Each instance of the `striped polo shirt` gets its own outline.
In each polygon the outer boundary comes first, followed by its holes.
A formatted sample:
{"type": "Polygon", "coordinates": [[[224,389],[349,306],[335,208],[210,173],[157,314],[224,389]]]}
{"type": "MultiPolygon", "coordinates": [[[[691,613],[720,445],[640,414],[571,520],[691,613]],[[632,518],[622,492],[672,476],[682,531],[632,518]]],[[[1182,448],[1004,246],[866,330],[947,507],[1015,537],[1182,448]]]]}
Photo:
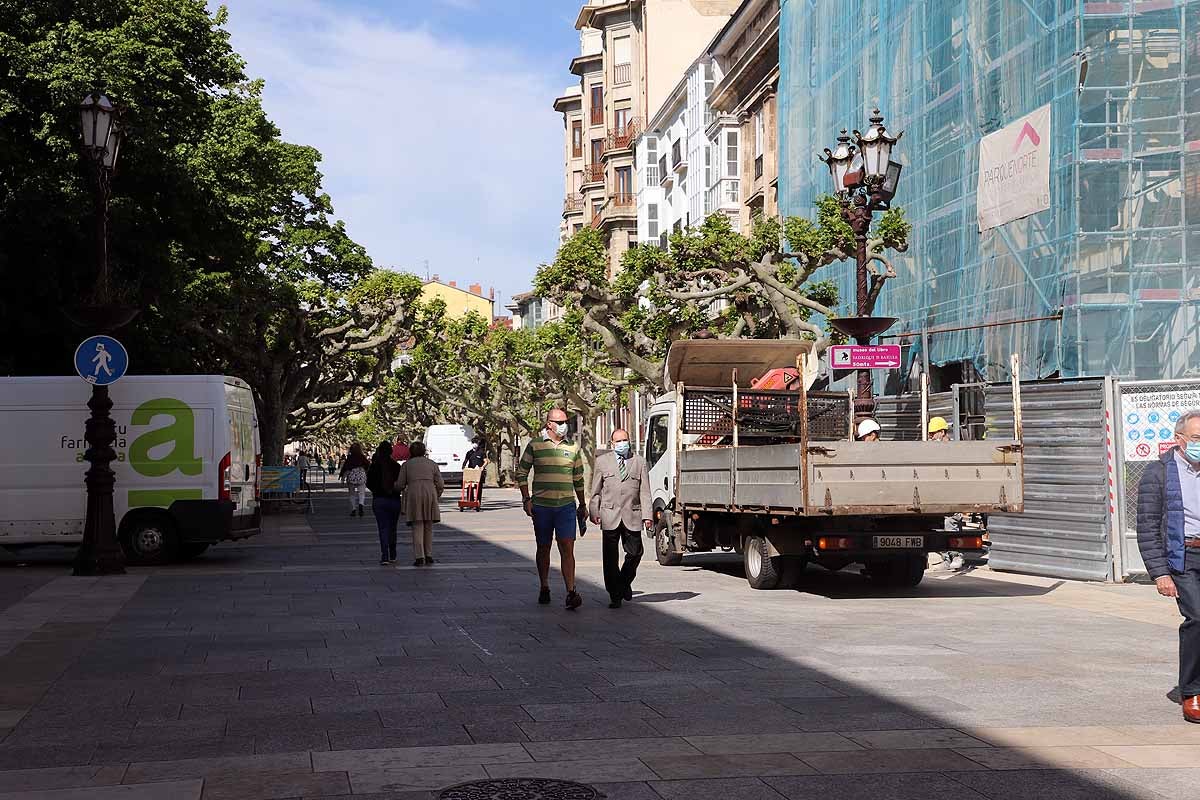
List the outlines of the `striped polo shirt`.
{"type": "Polygon", "coordinates": [[[530,471],[534,473],[532,488],[532,504],[543,507],[559,508],[575,502],[576,493],[584,491],[584,468],[579,444],[564,440],[556,443],[543,438],[529,442],[518,463],[517,478],[520,485],[526,485],[530,471]]]}

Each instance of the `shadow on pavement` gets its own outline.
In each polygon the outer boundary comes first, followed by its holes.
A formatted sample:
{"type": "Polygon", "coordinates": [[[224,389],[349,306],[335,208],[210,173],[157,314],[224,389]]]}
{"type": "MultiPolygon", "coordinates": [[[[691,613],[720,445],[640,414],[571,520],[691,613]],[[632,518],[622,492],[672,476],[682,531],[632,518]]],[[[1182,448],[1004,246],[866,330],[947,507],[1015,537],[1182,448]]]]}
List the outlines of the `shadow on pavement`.
{"type": "MultiPolygon", "coordinates": [[[[670,572],[646,563],[639,579],[643,593],[618,612],[604,610],[597,567],[582,568],[580,586],[588,601],[578,613],[561,609],[561,582],[553,575],[555,605],[535,605],[536,579],[527,544],[525,557],[460,525],[526,532],[525,518],[445,513],[435,535],[436,567],[379,569],[373,520],[344,517],[341,498],[320,501],[310,519],[315,534],[215,547],[205,558],[181,567],[137,573],[147,577],[108,621],[85,629],[43,625],[37,638],[0,655],[1,710],[26,706],[10,732],[0,729],[0,794],[7,770],[112,766],[124,783],[203,779],[204,797],[344,797],[353,793],[392,800],[432,797],[428,790],[482,777],[554,776],[598,785],[610,800],[924,800],[931,798],[1122,798],[1155,796],[1135,783],[1129,763],[1086,744],[1071,732],[1052,727],[1041,741],[1073,746],[1051,755],[997,746],[1006,740],[977,728],[1051,724],[1089,727],[1089,744],[1106,745],[1094,725],[1132,724],[1144,693],[1118,691],[1078,666],[1112,657],[1108,620],[1077,615],[1067,651],[1034,644],[1038,636],[1061,635],[1061,609],[1017,601],[1044,591],[1006,585],[988,591],[935,584],[912,593],[878,595],[854,575],[813,573],[804,592],[755,593],[743,583],[726,596],[723,576],[740,577],[740,567],[702,558],[670,572]],[[995,598],[1002,615],[945,602],[959,597],[995,598]],[[665,585],[704,581],[704,591],[661,591],[665,585]],[[859,601],[833,608],[823,598],[859,601]]],[[[1116,744],[1136,735],[1109,729],[1116,744]]],[[[1153,641],[1172,638],[1163,629],[1148,632],[1153,641]]]]}

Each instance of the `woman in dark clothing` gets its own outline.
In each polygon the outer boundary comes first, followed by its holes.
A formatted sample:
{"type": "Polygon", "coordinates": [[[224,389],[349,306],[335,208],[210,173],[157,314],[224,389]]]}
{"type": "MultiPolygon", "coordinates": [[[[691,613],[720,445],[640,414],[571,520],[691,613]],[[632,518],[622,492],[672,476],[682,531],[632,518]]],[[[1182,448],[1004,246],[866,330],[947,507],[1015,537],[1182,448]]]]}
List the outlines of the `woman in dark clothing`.
{"type": "Polygon", "coordinates": [[[400,464],[392,458],[392,446],[390,442],[384,441],[379,444],[368,469],[366,485],[372,494],[372,507],[377,523],[381,551],[380,564],[385,565],[396,562],[397,527],[402,508],[401,494],[394,489],[400,470],[400,464]]]}
{"type": "Polygon", "coordinates": [[[351,446],[348,454],[343,463],[339,473],[340,478],[345,481],[349,489],[351,508],[350,515],[363,516],[364,511],[367,470],[370,465],[363,452],[362,444],[355,442],[351,446]]]}

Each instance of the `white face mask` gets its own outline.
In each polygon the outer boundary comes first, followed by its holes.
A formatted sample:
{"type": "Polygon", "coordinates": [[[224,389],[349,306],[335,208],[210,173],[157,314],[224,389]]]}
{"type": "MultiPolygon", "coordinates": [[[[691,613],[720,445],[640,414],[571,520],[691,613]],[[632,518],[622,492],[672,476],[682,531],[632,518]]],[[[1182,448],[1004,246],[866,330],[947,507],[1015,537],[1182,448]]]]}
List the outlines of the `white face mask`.
{"type": "Polygon", "coordinates": [[[547,432],[552,433],[561,438],[565,437],[569,431],[568,423],[564,421],[560,422],[550,421],[547,427],[547,432]]]}

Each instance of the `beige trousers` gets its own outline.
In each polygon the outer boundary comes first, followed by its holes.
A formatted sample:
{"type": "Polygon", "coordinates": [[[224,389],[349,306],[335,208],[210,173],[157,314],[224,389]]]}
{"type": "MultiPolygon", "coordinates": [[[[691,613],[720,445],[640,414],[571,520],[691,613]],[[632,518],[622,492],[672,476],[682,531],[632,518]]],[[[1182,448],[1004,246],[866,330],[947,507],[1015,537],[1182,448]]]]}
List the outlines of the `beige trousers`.
{"type": "Polygon", "coordinates": [[[414,521],[412,524],[412,539],[414,559],[432,558],[432,521],[414,521]]]}

